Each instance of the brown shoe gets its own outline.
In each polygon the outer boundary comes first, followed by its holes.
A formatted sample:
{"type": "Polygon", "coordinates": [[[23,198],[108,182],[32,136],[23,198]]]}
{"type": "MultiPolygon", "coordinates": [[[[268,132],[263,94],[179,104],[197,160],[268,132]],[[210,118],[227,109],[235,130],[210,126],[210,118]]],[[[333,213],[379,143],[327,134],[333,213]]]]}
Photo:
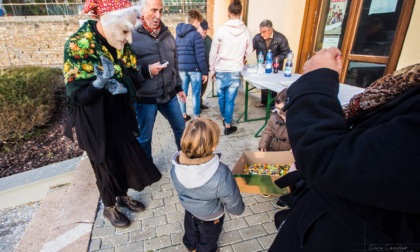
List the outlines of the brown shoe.
{"type": "Polygon", "coordinates": [[[117,196],[117,206],[122,207],[127,207],[130,211],[137,212],[144,211],[145,207],[141,202],[134,200],[129,196],[117,196]]]}
{"type": "Polygon", "coordinates": [[[259,108],[266,107],[266,105],[261,103],[254,105],[255,107],[259,108]]]}
{"type": "Polygon", "coordinates": [[[105,207],[103,213],[104,216],[110,221],[113,226],[118,227],[124,227],[130,225],[130,220],[122,213],[120,211],[118,208],[119,207],[113,206],[115,207],[105,207]]]}

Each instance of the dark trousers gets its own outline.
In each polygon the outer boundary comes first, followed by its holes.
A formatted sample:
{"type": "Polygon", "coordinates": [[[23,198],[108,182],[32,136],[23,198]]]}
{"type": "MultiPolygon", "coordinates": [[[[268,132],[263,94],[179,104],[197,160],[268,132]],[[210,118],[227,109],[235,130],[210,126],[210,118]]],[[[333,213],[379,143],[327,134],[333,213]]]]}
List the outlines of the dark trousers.
{"type": "MultiPolygon", "coordinates": [[[[267,105],[268,94],[268,90],[266,89],[262,89],[261,92],[261,103],[265,105],[267,105]]],[[[273,91],[272,92],[272,98],[275,98],[277,95],[277,93],[273,91]]],[[[275,105],[274,104],[274,99],[270,105],[271,106],[275,105]]]]}
{"type": "Polygon", "coordinates": [[[202,83],[201,92],[200,101],[200,105],[203,105],[203,96],[206,90],[208,82],[210,81],[208,80],[204,83],[202,83]]]}
{"type": "Polygon", "coordinates": [[[187,249],[190,251],[196,250],[198,252],[212,252],[217,250],[217,243],[222,230],[224,215],[218,219],[213,221],[205,221],[198,219],[191,214],[187,211],[185,211],[184,225],[185,233],[183,237],[183,242],[187,249]]]}

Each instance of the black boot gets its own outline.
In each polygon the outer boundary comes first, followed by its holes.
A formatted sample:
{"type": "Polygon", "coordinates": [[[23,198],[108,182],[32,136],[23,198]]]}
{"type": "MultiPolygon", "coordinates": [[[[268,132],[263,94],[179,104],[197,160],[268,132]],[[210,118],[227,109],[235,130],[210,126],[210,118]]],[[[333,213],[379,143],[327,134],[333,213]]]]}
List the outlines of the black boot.
{"type": "Polygon", "coordinates": [[[143,211],[145,208],[145,207],[141,202],[134,200],[129,196],[117,196],[117,206],[122,207],[127,207],[130,211],[137,212],[143,211]]]}
{"type": "Polygon", "coordinates": [[[274,217],[275,225],[276,229],[278,230],[278,229],[282,223],[286,220],[290,212],[290,209],[284,209],[286,210],[282,210],[276,213],[275,213],[274,217]]]}
{"type": "Polygon", "coordinates": [[[119,212],[121,211],[115,206],[111,207],[105,207],[103,213],[104,216],[110,221],[113,226],[118,227],[124,227],[130,225],[130,221],[123,213],[119,212]]]}
{"type": "Polygon", "coordinates": [[[210,107],[203,105],[205,104],[200,104],[200,109],[201,109],[205,110],[209,108],[210,107]]]}
{"type": "Polygon", "coordinates": [[[232,126],[228,128],[226,127],[225,126],[224,133],[225,135],[229,135],[237,131],[237,127],[236,126],[232,126]]]}

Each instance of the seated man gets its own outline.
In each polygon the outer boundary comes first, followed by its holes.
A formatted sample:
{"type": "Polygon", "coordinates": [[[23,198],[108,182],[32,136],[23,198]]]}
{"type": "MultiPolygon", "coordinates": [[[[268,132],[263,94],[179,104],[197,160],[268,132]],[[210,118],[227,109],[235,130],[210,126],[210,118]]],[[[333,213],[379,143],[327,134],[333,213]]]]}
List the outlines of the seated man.
{"type": "MultiPolygon", "coordinates": [[[[271,49],[273,61],[277,56],[279,59],[279,70],[283,69],[283,62],[290,50],[287,38],[282,34],[274,30],[272,22],[269,20],[264,20],[259,24],[260,33],[256,35],[253,39],[253,47],[256,52],[257,59],[259,53],[262,52],[264,56],[264,61],[265,63],[267,51],[271,49]]],[[[264,89],[265,90],[261,90],[261,103],[256,105],[256,107],[265,107],[267,104],[267,95],[268,91],[264,89]]],[[[273,98],[277,95],[274,91],[273,93],[273,98]]]]}

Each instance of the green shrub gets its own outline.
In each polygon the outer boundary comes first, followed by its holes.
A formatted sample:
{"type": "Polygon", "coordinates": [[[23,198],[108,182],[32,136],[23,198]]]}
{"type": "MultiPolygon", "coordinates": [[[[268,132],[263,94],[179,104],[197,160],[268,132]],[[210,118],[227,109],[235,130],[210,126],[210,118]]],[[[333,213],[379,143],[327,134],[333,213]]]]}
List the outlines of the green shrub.
{"type": "Polygon", "coordinates": [[[54,92],[57,87],[64,85],[63,82],[62,70],[57,68],[35,67],[16,67],[0,71],[0,142],[13,139],[21,138],[31,133],[35,127],[44,125],[51,117],[55,105],[54,92]]]}

